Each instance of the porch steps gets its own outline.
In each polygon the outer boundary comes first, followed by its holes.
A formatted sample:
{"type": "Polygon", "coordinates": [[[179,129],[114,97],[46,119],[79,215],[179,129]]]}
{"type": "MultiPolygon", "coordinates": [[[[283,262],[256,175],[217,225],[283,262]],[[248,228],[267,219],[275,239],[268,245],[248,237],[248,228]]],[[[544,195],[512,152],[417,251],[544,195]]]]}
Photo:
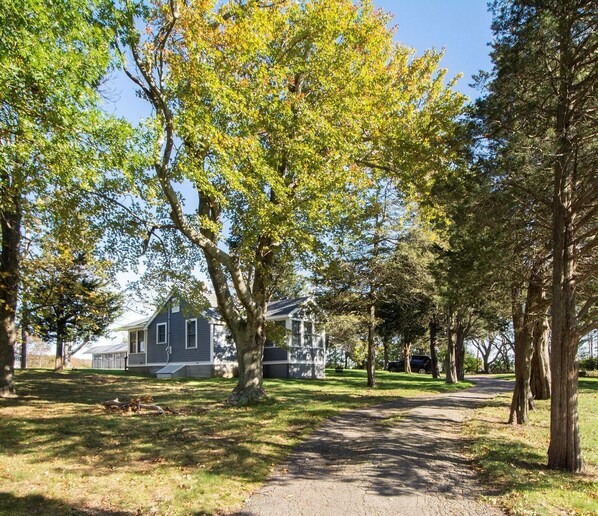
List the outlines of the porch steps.
{"type": "Polygon", "coordinates": [[[185,375],[184,374],[184,368],[187,367],[183,364],[169,364],[156,372],[156,377],[159,378],[166,378],[166,379],[185,375]]]}

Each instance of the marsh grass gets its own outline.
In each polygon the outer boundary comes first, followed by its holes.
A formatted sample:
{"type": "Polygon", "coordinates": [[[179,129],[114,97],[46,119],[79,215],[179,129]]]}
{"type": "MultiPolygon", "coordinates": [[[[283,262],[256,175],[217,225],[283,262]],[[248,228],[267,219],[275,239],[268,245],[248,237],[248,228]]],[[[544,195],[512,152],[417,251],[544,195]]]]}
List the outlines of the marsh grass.
{"type": "Polygon", "coordinates": [[[326,380],[266,380],[268,399],[261,403],[245,407],[232,407],[223,402],[235,384],[233,379],[183,379],[161,380],[119,371],[112,372],[83,370],[56,373],[45,370],[28,370],[17,374],[19,398],[0,400],[0,514],[217,514],[237,510],[248,495],[266,479],[273,469],[295,446],[327,418],[343,410],[385,402],[400,396],[414,396],[468,387],[468,383],[452,386],[426,376],[379,372],[377,389],[366,389],[364,371],[328,371],[326,380]],[[109,412],[98,403],[117,397],[122,400],[151,394],[155,403],[181,411],[179,415],[145,416],[109,412]]]}
{"type": "Polygon", "coordinates": [[[505,394],[477,411],[475,417],[470,420],[465,430],[470,440],[475,461],[479,467],[482,479],[494,494],[492,501],[507,510],[508,514],[543,515],[563,514],[588,515],[598,514],[598,378],[580,378],[579,408],[583,455],[587,470],[582,474],[574,474],[546,469],[550,419],[550,401],[536,401],[536,409],[530,413],[530,423],[520,426],[507,425],[510,396],[505,394]]]}

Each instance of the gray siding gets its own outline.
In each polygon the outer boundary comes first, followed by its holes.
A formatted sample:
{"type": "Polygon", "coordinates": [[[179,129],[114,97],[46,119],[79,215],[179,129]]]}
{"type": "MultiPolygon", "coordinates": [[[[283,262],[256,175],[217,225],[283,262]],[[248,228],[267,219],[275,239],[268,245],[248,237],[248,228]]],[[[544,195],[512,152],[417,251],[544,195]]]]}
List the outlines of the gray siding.
{"type": "Polygon", "coordinates": [[[214,363],[236,363],[236,349],[233,341],[225,325],[219,324],[215,324],[212,326],[214,347],[214,363]]]}
{"type": "Polygon", "coordinates": [[[128,366],[143,365],[146,363],[146,355],[147,354],[144,353],[140,354],[130,354],[128,357],[128,366]]]}
{"type": "Polygon", "coordinates": [[[324,363],[313,363],[309,364],[288,364],[288,378],[307,379],[311,379],[324,378],[325,374],[324,363]]]}
{"type": "MultiPolygon", "coordinates": [[[[157,363],[166,363],[167,357],[166,350],[167,344],[156,344],[156,328],[159,323],[168,323],[168,313],[165,311],[159,313],[151,322],[148,328],[147,334],[146,351],[146,359],[148,364],[157,363]]],[[[168,326],[167,328],[167,342],[168,340],[168,326]]]]}
{"type": "Polygon", "coordinates": [[[165,310],[157,315],[151,322],[148,328],[147,357],[147,363],[166,363],[167,359],[166,347],[171,346],[171,354],[168,358],[168,362],[210,362],[210,324],[206,319],[189,314],[185,315],[182,308],[178,312],[173,313],[165,310]],[[186,348],[186,319],[197,318],[197,348],[186,348]],[[167,323],[166,333],[167,337],[167,344],[157,344],[156,328],[159,323],[167,323]]]}

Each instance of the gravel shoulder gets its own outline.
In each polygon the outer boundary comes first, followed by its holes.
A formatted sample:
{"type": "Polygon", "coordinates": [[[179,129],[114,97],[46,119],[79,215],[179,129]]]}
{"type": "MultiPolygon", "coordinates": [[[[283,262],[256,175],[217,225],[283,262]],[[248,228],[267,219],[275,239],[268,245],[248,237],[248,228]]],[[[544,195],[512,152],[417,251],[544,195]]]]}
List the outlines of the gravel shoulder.
{"type": "Polygon", "coordinates": [[[295,449],[286,462],[277,468],[272,476],[247,502],[240,515],[270,516],[315,515],[437,515],[499,515],[503,512],[480,501],[484,491],[477,482],[472,463],[464,454],[464,443],[460,434],[461,426],[475,407],[500,393],[512,390],[512,382],[482,376],[470,378],[477,383],[473,388],[453,393],[415,398],[401,398],[382,405],[346,412],[330,420],[295,449]]]}

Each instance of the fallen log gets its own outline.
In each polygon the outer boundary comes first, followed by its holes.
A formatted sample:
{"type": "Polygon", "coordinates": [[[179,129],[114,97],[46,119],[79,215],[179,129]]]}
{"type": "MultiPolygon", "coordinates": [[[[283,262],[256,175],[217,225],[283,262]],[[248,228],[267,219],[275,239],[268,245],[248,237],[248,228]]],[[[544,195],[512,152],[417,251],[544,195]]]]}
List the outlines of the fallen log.
{"type": "Polygon", "coordinates": [[[99,403],[109,410],[119,410],[125,412],[133,412],[141,415],[141,410],[148,411],[153,414],[161,415],[166,412],[177,415],[181,413],[169,407],[162,408],[161,406],[147,403],[148,402],[152,401],[151,397],[147,397],[143,398],[135,398],[131,400],[121,401],[117,398],[111,400],[107,400],[99,403]],[[142,403],[143,400],[146,403],[142,403]]]}

